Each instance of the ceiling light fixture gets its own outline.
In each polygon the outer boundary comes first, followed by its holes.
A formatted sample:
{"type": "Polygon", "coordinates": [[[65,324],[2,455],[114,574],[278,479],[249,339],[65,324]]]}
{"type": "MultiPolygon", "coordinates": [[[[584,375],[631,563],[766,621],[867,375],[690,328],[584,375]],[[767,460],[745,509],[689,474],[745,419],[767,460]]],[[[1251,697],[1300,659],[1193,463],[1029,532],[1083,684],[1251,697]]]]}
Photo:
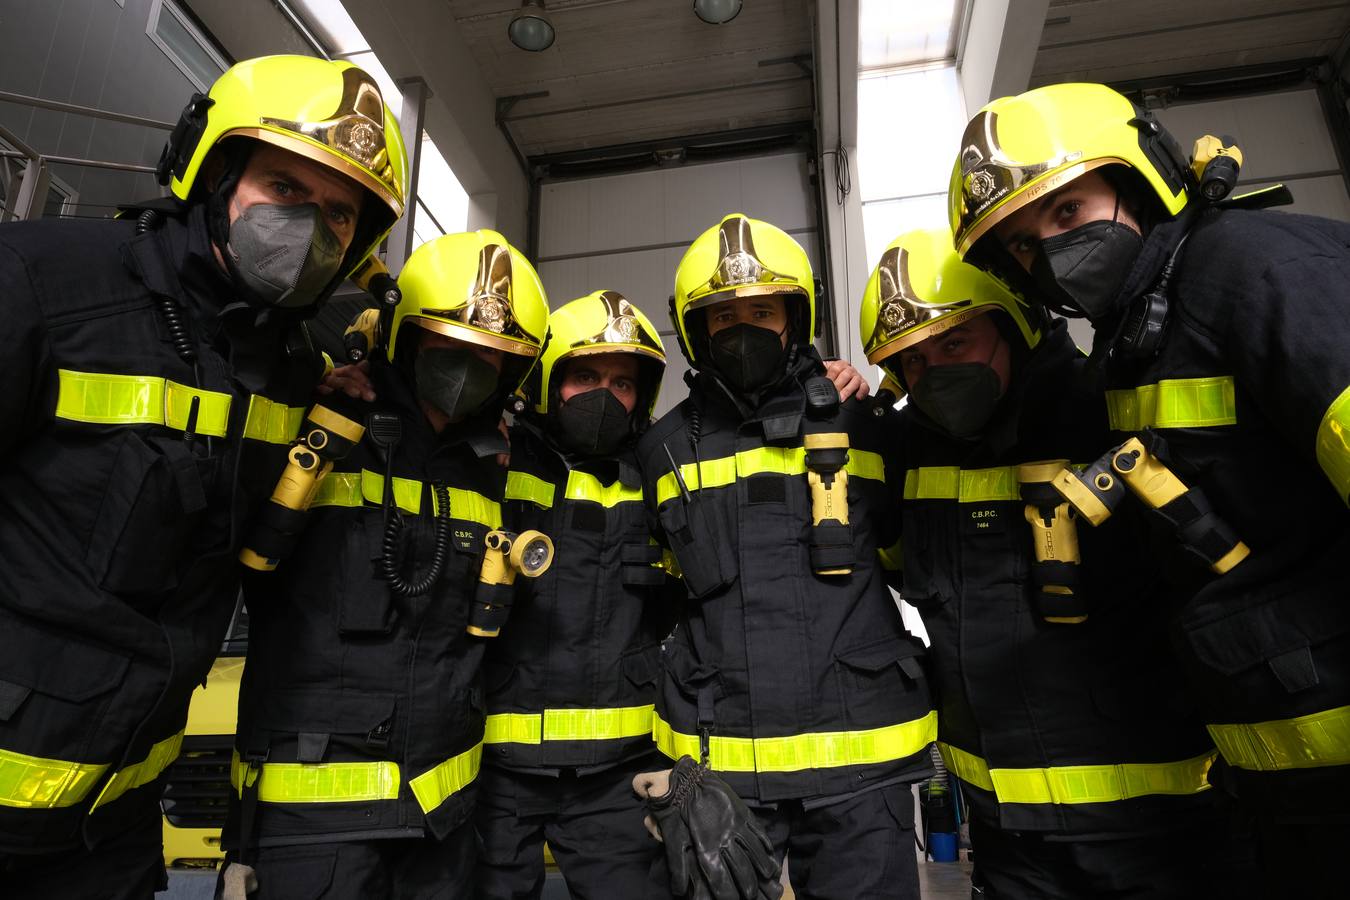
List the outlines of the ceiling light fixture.
{"type": "Polygon", "coordinates": [[[693,6],[694,12],[700,20],[709,24],[720,25],[731,21],[741,12],[743,5],[743,0],[694,0],[693,6]]]}
{"type": "Polygon", "coordinates": [[[520,49],[532,52],[539,52],[547,49],[554,43],[556,32],[548,16],[543,0],[523,0],[520,10],[508,25],[508,36],[511,42],[520,49]]]}

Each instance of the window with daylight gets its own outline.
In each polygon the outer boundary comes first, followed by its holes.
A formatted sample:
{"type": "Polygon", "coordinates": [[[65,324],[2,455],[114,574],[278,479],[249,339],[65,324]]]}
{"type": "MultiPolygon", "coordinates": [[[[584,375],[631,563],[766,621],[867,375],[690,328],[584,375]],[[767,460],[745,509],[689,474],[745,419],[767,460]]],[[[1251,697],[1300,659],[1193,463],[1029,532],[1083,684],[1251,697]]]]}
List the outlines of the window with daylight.
{"type": "Polygon", "coordinates": [[[200,33],[188,17],[173,0],[153,0],[146,29],[147,35],[200,91],[206,91],[219,75],[228,68],[228,64],[200,33]]]}
{"type": "MultiPolygon", "coordinates": [[[[412,186],[412,199],[408,206],[414,238],[413,248],[443,234],[463,231],[467,227],[469,198],[431,137],[424,130],[421,135],[421,159],[417,183],[412,186]]],[[[290,4],[316,39],[333,57],[347,60],[367,71],[380,87],[386,103],[397,117],[402,112],[403,96],[396,83],[374,52],[339,0],[290,0],[290,4]]]]}
{"type": "Polygon", "coordinates": [[[967,6],[962,0],[922,3],[863,0],[860,9],[860,64],[858,90],[858,175],[869,266],[878,259],[888,243],[903,232],[917,228],[945,226],[947,217],[946,194],[951,168],[966,119],[955,63],[961,21],[967,6]]]}

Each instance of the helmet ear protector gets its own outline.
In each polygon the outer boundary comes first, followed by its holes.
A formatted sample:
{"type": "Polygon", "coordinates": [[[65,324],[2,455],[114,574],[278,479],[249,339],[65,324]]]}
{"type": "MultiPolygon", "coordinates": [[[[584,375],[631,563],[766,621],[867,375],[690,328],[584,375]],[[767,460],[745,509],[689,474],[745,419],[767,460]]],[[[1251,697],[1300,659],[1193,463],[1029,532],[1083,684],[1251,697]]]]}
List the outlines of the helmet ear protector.
{"type": "Polygon", "coordinates": [[[168,187],[174,178],[182,179],[186,174],[187,168],[193,157],[207,125],[207,112],[216,102],[206,95],[198,92],[194,93],[182,111],[161,154],[154,173],[158,184],[168,187]]]}

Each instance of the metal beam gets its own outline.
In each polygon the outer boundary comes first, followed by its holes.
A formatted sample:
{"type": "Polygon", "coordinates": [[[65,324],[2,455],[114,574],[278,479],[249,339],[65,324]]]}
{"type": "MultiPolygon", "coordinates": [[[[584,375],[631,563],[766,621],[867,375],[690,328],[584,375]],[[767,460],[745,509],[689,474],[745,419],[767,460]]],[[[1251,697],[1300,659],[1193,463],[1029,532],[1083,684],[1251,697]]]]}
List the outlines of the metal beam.
{"type": "Polygon", "coordinates": [[[385,262],[390,271],[396,274],[400,271],[411,253],[414,236],[413,221],[415,216],[419,186],[423,126],[426,104],[429,93],[426,83],[421,78],[409,78],[397,82],[403,97],[399,121],[405,148],[409,157],[409,183],[404,215],[397,221],[388,238],[385,262]]]}

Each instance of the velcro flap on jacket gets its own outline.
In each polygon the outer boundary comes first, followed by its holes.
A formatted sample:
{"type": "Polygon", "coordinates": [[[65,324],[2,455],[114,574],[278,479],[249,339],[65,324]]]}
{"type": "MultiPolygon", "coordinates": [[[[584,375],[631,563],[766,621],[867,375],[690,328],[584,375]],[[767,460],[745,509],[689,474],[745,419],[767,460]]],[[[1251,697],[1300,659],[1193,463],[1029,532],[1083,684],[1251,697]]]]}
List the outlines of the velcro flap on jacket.
{"type": "Polygon", "coordinates": [[[0,680],[0,721],[8,722],[32,692],[31,687],[0,680]]]}
{"type": "Polygon", "coordinates": [[[1283,687],[1290,693],[1297,693],[1317,685],[1320,680],[1309,646],[1304,645],[1271,657],[1268,661],[1269,666],[1283,687]]]}
{"type": "Polygon", "coordinates": [[[840,663],[861,671],[878,672],[892,665],[898,666],[902,673],[912,680],[924,677],[920,658],[925,650],[917,639],[900,637],[887,639],[837,653],[836,658],[840,663]]]}
{"type": "Polygon", "coordinates": [[[394,715],[396,698],[394,694],[361,692],[346,690],[274,690],[263,693],[255,718],[258,725],[273,732],[327,736],[337,734],[358,734],[364,736],[394,715]]]}
{"type": "Polygon", "coordinates": [[[329,741],[330,735],[326,733],[300,732],[297,736],[297,743],[296,758],[299,763],[321,763],[324,759],[329,741]]]}

